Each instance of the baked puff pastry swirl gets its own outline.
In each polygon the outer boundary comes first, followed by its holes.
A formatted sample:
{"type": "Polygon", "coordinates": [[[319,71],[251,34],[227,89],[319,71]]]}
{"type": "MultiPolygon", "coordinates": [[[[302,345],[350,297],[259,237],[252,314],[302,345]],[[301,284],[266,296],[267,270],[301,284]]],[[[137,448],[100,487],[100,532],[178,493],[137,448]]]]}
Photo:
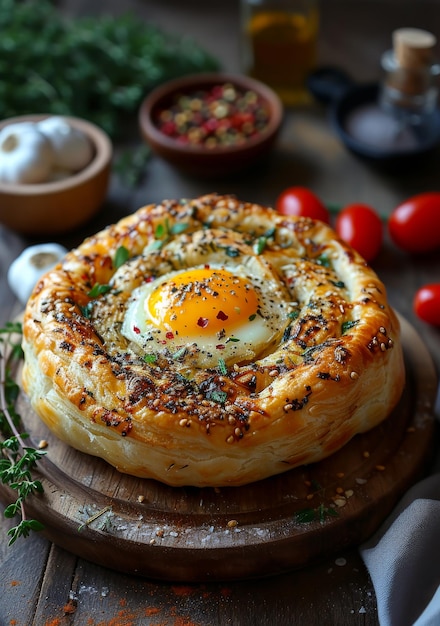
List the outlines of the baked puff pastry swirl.
{"type": "Polygon", "coordinates": [[[275,210],[214,193],[194,200],[167,201],[143,208],[85,241],[37,283],[26,307],[23,329],[24,368],[23,385],[37,414],[58,437],[79,450],[103,458],[119,470],[139,477],[156,479],[170,485],[217,486],[246,484],[328,457],[355,436],[384,421],[398,401],[404,385],[404,369],[397,318],[387,302],[384,286],[372,269],[325,224],[311,219],[281,216],[275,210]]]}

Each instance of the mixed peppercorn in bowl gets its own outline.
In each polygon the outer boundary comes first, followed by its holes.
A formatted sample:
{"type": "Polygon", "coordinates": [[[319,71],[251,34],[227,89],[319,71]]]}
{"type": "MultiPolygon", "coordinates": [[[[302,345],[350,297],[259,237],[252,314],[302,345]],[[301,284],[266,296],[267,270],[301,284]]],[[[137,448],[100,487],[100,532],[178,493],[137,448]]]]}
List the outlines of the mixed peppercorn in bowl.
{"type": "Polygon", "coordinates": [[[140,107],[139,118],[141,133],[154,152],[177,168],[189,173],[202,176],[218,176],[227,175],[250,166],[269,152],[275,141],[282,122],[283,108],[279,99],[270,88],[256,80],[240,75],[210,73],[192,75],[170,81],[156,89],[147,96],[140,107]]]}

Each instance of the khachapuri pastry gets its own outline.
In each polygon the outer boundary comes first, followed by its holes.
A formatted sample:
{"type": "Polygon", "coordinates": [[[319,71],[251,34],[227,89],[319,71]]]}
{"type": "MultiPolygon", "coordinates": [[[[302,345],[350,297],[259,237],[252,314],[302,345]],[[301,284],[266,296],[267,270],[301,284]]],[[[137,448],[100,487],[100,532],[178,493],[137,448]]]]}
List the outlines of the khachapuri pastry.
{"type": "Polygon", "coordinates": [[[384,285],[366,262],[325,224],[311,219],[277,214],[273,209],[227,196],[212,194],[191,200],[169,200],[146,206],[84,241],[39,280],[26,306],[23,329],[24,368],[23,383],[34,410],[56,436],[80,451],[100,457],[124,473],[157,480],[173,486],[219,486],[247,484],[329,456],[358,434],[369,430],[386,418],[399,400],[405,382],[398,318],[388,304],[384,285]]]}

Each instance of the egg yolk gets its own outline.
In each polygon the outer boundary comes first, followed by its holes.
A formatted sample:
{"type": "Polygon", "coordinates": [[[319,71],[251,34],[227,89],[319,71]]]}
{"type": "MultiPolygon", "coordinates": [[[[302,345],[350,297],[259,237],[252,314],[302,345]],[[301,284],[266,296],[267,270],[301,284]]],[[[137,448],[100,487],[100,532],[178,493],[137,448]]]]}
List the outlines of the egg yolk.
{"type": "Polygon", "coordinates": [[[153,324],[162,329],[182,335],[199,336],[204,333],[211,334],[223,331],[230,332],[237,326],[245,323],[258,312],[258,299],[254,287],[242,277],[237,277],[227,270],[206,267],[182,272],[157,286],[145,301],[146,314],[153,324]]]}

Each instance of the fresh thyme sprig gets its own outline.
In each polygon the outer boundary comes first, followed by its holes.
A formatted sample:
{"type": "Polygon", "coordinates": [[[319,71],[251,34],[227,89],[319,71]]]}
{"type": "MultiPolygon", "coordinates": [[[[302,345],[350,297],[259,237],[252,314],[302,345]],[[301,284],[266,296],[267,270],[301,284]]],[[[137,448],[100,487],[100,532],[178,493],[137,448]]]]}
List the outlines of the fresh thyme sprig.
{"type": "Polygon", "coordinates": [[[29,435],[19,432],[20,418],[14,407],[19,393],[19,388],[12,375],[12,366],[23,357],[20,338],[22,329],[20,322],[8,322],[5,327],[0,329],[0,342],[3,348],[0,352],[0,481],[18,494],[16,500],[5,508],[3,517],[8,518],[20,517],[19,523],[8,531],[9,545],[13,544],[20,536],[27,537],[32,530],[38,531],[43,529],[43,525],[35,519],[28,519],[25,512],[24,503],[27,497],[34,493],[43,493],[43,487],[41,482],[32,478],[31,472],[37,463],[47,452],[26,446],[25,440],[29,435]]]}

